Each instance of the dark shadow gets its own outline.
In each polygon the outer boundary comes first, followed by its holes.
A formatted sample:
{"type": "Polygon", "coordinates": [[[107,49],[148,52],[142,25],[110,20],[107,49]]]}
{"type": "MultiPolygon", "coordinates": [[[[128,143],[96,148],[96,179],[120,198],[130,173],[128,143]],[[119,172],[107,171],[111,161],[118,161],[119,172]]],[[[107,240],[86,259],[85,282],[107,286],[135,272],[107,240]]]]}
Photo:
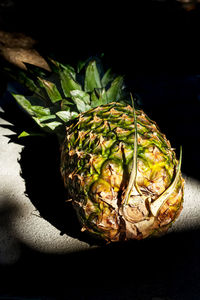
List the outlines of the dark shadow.
{"type": "Polygon", "coordinates": [[[110,245],[77,253],[73,253],[65,255],[45,254],[34,251],[25,245],[21,246],[22,254],[21,259],[13,266],[5,268],[1,268],[1,281],[0,292],[15,295],[47,297],[46,299],[121,299],[148,300],[156,299],[177,300],[198,299],[200,287],[199,282],[200,278],[199,267],[199,255],[200,245],[198,239],[199,231],[183,233],[182,234],[170,235],[158,239],[110,245]]]}
{"type": "Polygon", "coordinates": [[[177,157],[179,157],[180,146],[182,146],[183,152],[182,172],[188,176],[190,176],[199,180],[200,158],[199,154],[200,140],[200,80],[199,73],[192,73],[184,73],[166,74],[131,77],[129,84],[139,96],[141,100],[141,107],[153,121],[154,120],[170,142],[172,147],[176,149],[177,157]]]}
{"type": "Polygon", "coordinates": [[[60,231],[60,234],[67,234],[67,235],[92,244],[100,244],[101,242],[92,238],[88,235],[81,232],[81,227],[72,204],[69,200],[60,172],[60,154],[59,145],[56,137],[50,136],[43,137],[29,138],[21,153],[21,157],[19,161],[21,168],[21,175],[24,179],[26,188],[25,192],[30,200],[38,211],[40,215],[54,226],[60,231]]]}
{"type": "Polygon", "coordinates": [[[75,213],[71,203],[66,203],[67,198],[68,199],[62,180],[59,168],[60,164],[60,158],[59,145],[57,139],[54,137],[46,136],[48,137],[38,137],[28,138],[29,140],[26,144],[21,153],[21,157],[19,161],[21,168],[21,176],[24,178],[26,187],[25,193],[39,212],[40,216],[44,218],[61,231],[61,234],[67,233],[69,235],[77,238],[80,234],[80,227],[76,219],[75,213]]]}
{"type": "Polygon", "coordinates": [[[22,32],[29,35],[39,41],[40,47],[45,51],[56,53],[68,62],[76,61],[92,54],[104,52],[110,65],[115,66],[117,73],[121,70],[124,74],[149,73],[154,73],[166,70],[175,70],[183,72],[187,70],[199,70],[200,63],[198,58],[200,47],[198,40],[200,20],[199,16],[200,12],[199,3],[196,10],[188,12],[183,9],[179,1],[157,1],[137,0],[130,2],[120,3],[112,2],[108,4],[103,1],[96,7],[89,2],[71,2],[66,5],[62,0],[49,2],[47,7],[46,3],[38,0],[31,1],[3,0],[13,4],[0,6],[0,26],[3,30],[11,32],[22,32]]]}

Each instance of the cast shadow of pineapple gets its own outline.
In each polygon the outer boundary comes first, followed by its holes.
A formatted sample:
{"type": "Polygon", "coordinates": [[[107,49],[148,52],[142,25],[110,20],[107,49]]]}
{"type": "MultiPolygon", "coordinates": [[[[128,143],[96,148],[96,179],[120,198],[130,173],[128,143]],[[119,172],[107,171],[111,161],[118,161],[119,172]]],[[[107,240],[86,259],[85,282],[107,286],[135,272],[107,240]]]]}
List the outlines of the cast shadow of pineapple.
{"type": "Polygon", "coordinates": [[[7,136],[9,139],[9,143],[16,143],[24,146],[20,154],[19,162],[21,170],[20,174],[25,182],[25,193],[27,196],[27,201],[31,201],[37,211],[36,214],[42,217],[59,230],[61,235],[65,234],[91,244],[101,244],[105,242],[99,240],[95,240],[85,233],[81,231],[81,227],[71,202],[66,202],[69,198],[65,189],[60,172],[60,153],[58,140],[55,136],[47,135],[29,137],[19,139],[18,136],[23,130],[24,124],[26,124],[26,128],[34,131],[39,134],[43,134],[42,133],[28,116],[21,111],[14,101],[7,95],[5,95],[6,100],[1,98],[0,105],[3,108],[4,112],[0,112],[0,118],[1,118],[11,123],[11,124],[0,125],[13,131],[7,136]]]}
{"type": "Polygon", "coordinates": [[[21,168],[21,175],[24,179],[26,188],[25,193],[37,210],[40,216],[49,222],[60,231],[61,235],[65,234],[91,244],[101,243],[101,241],[95,240],[85,233],[81,233],[81,227],[71,201],[65,201],[69,199],[60,174],[60,154],[58,141],[55,137],[47,136],[45,137],[30,137],[22,151],[19,161],[21,168]]]}

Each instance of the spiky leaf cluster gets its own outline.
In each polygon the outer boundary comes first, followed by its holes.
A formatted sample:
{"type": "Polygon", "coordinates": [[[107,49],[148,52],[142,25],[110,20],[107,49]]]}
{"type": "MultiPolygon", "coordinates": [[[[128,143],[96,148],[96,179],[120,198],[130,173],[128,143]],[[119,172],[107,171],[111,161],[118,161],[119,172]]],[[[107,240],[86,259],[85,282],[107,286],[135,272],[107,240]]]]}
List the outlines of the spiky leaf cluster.
{"type": "MultiPolygon", "coordinates": [[[[113,100],[122,102],[125,98],[125,93],[123,76],[115,76],[109,68],[105,73],[104,71],[101,62],[97,59],[92,58],[84,62],[78,64],[77,70],[69,65],[60,63],[52,59],[48,59],[48,63],[52,71],[50,72],[30,64],[25,64],[28,71],[18,70],[16,71],[7,67],[6,70],[12,78],[16,79],[31,92],[31,95],[24,95],[13,93],[12,94],[21,107],[35,120],[40,127],[46,131],[55,133],[62,139],[62,131],[67,123],[78,116],[79,114],[101,105],[107,104],[113,101],[113,100]]],[[[24,132],[21,136],[24,136],[28,134],[24,132]]]]}

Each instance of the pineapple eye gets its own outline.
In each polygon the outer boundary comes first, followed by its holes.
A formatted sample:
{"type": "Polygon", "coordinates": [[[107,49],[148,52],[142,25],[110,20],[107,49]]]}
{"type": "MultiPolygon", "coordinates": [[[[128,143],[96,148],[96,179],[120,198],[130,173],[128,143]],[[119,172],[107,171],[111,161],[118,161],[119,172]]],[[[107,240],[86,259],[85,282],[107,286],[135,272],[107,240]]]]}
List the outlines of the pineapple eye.
{"type": "Polygon", "coordinates": [[[121,163],[120,160],[108,160],[103,164],[101,172],[101,177],[110,184],[115,191],[117,191],[119,190],[122,183],[123,177],[123,168],[121,163]]]}
{"type": "Polygon", "coordinates": [[[100,178],[92,184],[90,191],[90,196],[93,202],[99,203],[100,207],[103,203],[105,207],[105,204],[112,208],[112,209],[117,208],[118,194],[107,181],[101,178],[100,178]]]}

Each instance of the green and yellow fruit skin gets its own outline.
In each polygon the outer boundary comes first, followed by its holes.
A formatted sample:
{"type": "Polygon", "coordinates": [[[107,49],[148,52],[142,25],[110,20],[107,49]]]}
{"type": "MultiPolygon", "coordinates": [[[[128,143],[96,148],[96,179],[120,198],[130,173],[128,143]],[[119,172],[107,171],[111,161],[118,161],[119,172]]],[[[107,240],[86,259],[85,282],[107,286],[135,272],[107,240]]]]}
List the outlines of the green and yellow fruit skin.
{"type": "Polygon", "coordinates": [[[178,162],[175,153],[166,137],[160,131],[155,122],[149,119],[143,111],[135,110],[137,118],[137,173],[135,185],[131,191],[129,201],[125,204],[125,194],[130,178],[132,167],[135,143],[134,142],[136,132],[134,122],[134,112],[132,106],[113,102],[92,109],[79,115],[66,130],[66,136],[61,148],[61,172],[65,186],[76,210],[83,229],[108,241],[118,241],[132,239],[141,239],[166,231],[182,210],[184,181],[180,172],[177,173],[178,162]],[[172,188],[163,201],[159,201],[170,187],[172,188]],[[174,186],[171,185],[177,177],[174,186]]]}

